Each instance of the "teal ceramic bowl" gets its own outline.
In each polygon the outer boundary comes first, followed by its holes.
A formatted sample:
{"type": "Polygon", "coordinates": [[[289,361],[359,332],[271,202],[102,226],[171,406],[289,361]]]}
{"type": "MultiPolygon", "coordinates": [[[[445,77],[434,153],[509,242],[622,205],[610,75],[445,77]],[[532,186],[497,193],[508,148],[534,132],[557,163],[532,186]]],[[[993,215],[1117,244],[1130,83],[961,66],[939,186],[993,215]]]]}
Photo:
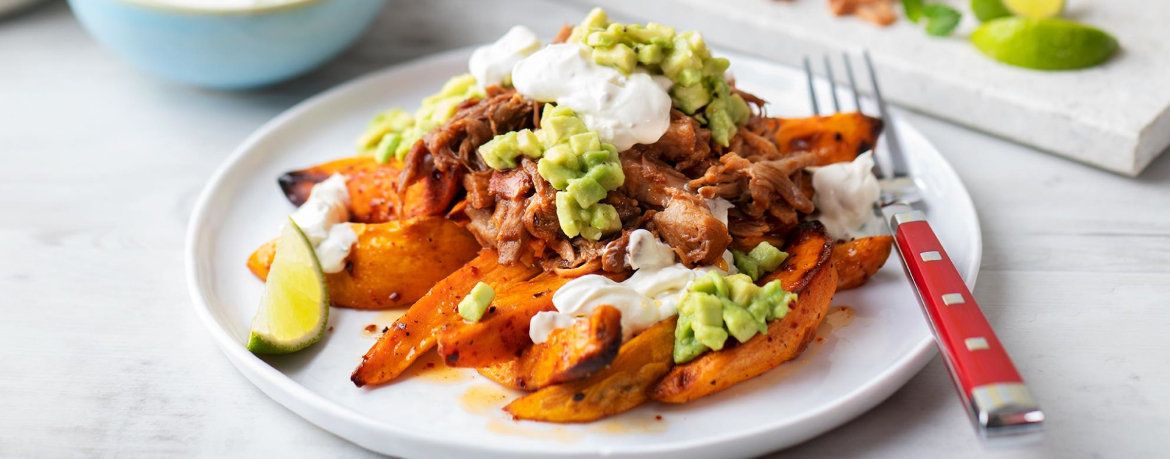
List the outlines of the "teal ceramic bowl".
{"type": "Polygon", "coordinates": [[[238,9],[184,8],[145,0],[68,0],[72,10],[87,31],[101,44],[137,67],[168,79],[197,86],[221,89],[241,89],[258,87],[286,80],[316,68],[344,50],[366,31],[384,4],[384,0],[290,0],[276,5],[238,9]]]}

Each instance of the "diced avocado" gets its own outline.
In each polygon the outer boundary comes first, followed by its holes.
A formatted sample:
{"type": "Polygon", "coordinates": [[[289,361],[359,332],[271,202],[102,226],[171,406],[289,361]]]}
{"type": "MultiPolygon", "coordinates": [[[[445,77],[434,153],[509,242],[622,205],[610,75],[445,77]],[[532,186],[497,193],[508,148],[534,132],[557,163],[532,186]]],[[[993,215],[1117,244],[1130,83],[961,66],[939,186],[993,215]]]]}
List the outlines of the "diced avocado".
{"type": "Polygon", "coordinates": [[[490,303],[494,300],[495,292],[489,285],[483,282],[478,282],[472,289],[466,297],[462,299],[458,305],[458,312],[464,319],[470,322],[478,322],[487,310],[490,303]]]}
{"type": "Polygon", "coordinates": [[[694,323],[699,324],[716,327],[722,326],[723,322],[722,315],[722,302],[719,295],[715,295],[698,292],[693,292],[688,295],[687,301],[691,303],[692,313],[694,317],[694,323]]]}
{"type": "Polygon", "coordinates": [[[693,329],[691,326],[691,316],[680,314],[676,325],[675,340],[673,351],[673,359],[676,364],[681,364],[690,361],[709,350],[710,349],[697,340],[693,329]]]}
{"type": "Polygon", "coordinates": [[[713,140],[717,143],[723,146],[729,146],[731,137],[733,137],[737,128],[724,106],[726,104],[721,100],[717,100],[708,105],[704,110],[706,116],[708,127],[711,131],[713,140]]]}
{"type": "Polygon", "coordinates": [[[773,320],[782,319],[790,311],[790,304],[795,302],[798,298],[797,294],[785,291],[778,281],[773,281],[763,286],[755,301],[762,301],[769,305],[771,309],[769,313],[768,320],[773,320]]]}
{"type": "Polygon", "coordinates": [[[549,159],[547,152],[545,156],[538,164],[538,173],[557,189],[566,189],[572,179],[576,178],[580,174],[573,168],[569,168],[549,159]]]}
{"type": "Polygon", "coordinates": [[[516,132],[517,147],[520,153],[534,159],[540,158],[543,154],[544,147],[540,140],[533,131],[527,129],[516,132]]]}
{"type": "Polygon", "coordinates": [[[744,252],[734,249],[732,249],[733,260],[736,267],[739,272],[748,276],[754,281],[758,279],[760,274],[759,272],[758,263],[744,252]]]}
{"type": "Polygon", "coordinates": [[[602,30],[589,33],[586,37],[585,42],[587,45],[595,48],[610,47],[618,43],[621,38],[619,34],[608,30],[602,30]]]}
{"type": "Polygon", "coordinates": [[[738,274],[736,275],[728,276],[724,279],[729,291],[729,299],[737,304],[746,306],[755,298],[761,289],[759,286],[755,285],[753,280],[747,274],[738,274]]]}
{"type": "Polygon", "coordinates": [[[654,23],[650,23],[645,26],[636,25],[632,24],[626,27],[626,33],[629,38],[636,43],[653,44],[660,48],[669,44],[673,39],[676,31],[671,27],[654,23]]]}
{"type": "MultiPolygon", "coordinates": [[[[589,222],[591,227],[599,230],[601,236],[612,233],[621,229],[621,224],[620,217],[615,207],[609,204],[597,203],[589,208],[592,214],[589,222]]],[[[599,238],[592,240],[598,240],[599,238]]]]}
{"type": "Polygon", "coordinates": [[[746,101],[738,94],[732,94],[729,99],[727,107],[730,115],[736,126],[742,127],[746,124],[750,117],[751,113],[746,101]]]}
{"type": "Polygon", "coordinates": [[[375,149],[375,159],[380,163],[388,163],[394,156],[399,144],[403,141],[403,136],[399,133],[392,132],[385,134],[375,149]]]}
{"type": "MultiPolygon", "coordinates": [[[[590,168],[586,175],[594,180],[606,190],[613,190],[621,187],[624,183],[625,176],[619,162],[608,162],[599,164],[590,168]]],[[[588,157],[585,164],[589,164],[588,157]]]]}
{"type": "Polygon", "coordinates": [[[582,27],[589,28],[604,28],[608,26],[609,22],[607,14],[601,7],[596,7],[590,11],[581,24],[582,27]]]}
{"type": "Polygon", "coordinates": [[[759,330],[753,316],[742,306],[728,299],[722,299],[723,305],[723,319],[728,333],[741,343],[745,342],[755,335],[759,330]]]}
{"type": "Polygon", "coordinates": [[[583,167],[588,170],[599,167],[610,162],[611,162],[609,152],[599,149],[598,150],[585,152],[578,157],[583,163],[583,167]]]}
{"type": "Polygon", "coordinates": [[[697,323],[692,323],[696,339],[705,346],[713,350],[717,351],[722,349],[728,337],[728,333],[726,329],[721,326],[710,326],[697,323]]]}
{"type": "Polygon", "coordinates": [[[571,136],[568,140],[573,152],[578,155],[583,155],[591,151],[601,150],[601,145],[597,133],[590,131],[571,136]]]}
{"type": "Polygon", "coordinates": [[[448,121],[461,103],[472,98],[481,98],[485,96],[484,90],[476,84],[474,77],[466,74],[454,77],[446,82],[439,92],[424,99],[420,107],[413,115],[401,109],[394,109],[381,113],[372,120],[366,132],[358,141],[358,147],[362,154],[371,154],[380,162],[386,162],[393,158],[402,159],[418,139],[434,128],[448,121]],[[400,134],[396,144],[393,138],[387,139],[387,134],[400,134]]]}
{"type": "Polygon", "coordinates": [[[765,241],[762,241],[748,253],[748,256],[756,262],[760,270],[760,275],[763,275],[774,270],[787,258],[788,254],[782,251],[765,241]]]}
{"type": "Polygon", "coordinates": [[[568,186],[565,191],[571,195],[581,207],[586,208],[600,201],[606,197],[608,191],[604,188],[595,180],[588,176],[570,180],[568,186]]]}
{"type": "Polygon", "coordinates": [[[581,210],[575,199],[572,198],[568,192],[556,192],[555,198],[558,220],[561,228],[565,235],[571,238],[581,234],[581,229],[579,223],[579,215],[581,210]]]}
{"type": "Polygon", "coordinates": [[[703,60],[702,76],[709,77],[715,77],[722,78],[727,69],[729,68],[730,64],[729,60],[725,58],[718,58],[713,57],[703,60]]]}
{"type": "Polygon", "coordinates": [[[635,50],[637,57],[637,62],[644,65],[655,65],[660,63],[664,56],[663,47],[656,44],[640,44],[636,46],[635,50]]]}
{"type": "Polygon", "coordinates": [[[588,132],[588,129],[580,119],[574,115],[568,116],[557,116],[554,110],[551,115],[541,119],[541,129],[546,131],[545,142],[558,143],[568,138],[573,135],[588,132]]]}
{"type": "Polygon", "coordinates": [[[510,132],[504,134],[498,135],[488,142],[480,146],[477,151],[487,165],[493,169],[500,170],[513,169],[518,165],[515,159],[519,154],[519,147],[516,133],[510,132]]]}
{"type": "Polygon", "coordinates": [[[701,84],[697,84],[686,86],[676,84],[670,88],[670,94],[674,103],[675,107],[687,114],[692,115],[710,102],[711,96],[707,89],[701,84]]]}
{"type": "Polygon", "coordinates": [[[614,67],[623,73],[627,75],[633,71],[637,61],[637,56],[633,49],[625,44],[619,43],[614,45],[606,47],[597,47],[593,49],[592,54],[594,60],[597,64],[614,67]]]}
{"type": "Polygon", "coordinates": [[[681,39],[694,54],[702,59],[709,56],[709,50],[701,34],[696,31],[686,31],[676,35],[676,46],[678,46],[678,40],[681,39]]]}

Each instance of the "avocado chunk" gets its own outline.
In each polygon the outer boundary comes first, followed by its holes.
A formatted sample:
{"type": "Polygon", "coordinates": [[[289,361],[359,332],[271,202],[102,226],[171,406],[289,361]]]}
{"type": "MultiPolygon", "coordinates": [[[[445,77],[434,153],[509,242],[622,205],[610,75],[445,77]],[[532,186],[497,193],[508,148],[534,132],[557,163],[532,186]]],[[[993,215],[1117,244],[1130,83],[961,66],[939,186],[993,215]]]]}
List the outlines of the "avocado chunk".
{"type": "Polygon", "coordinates": [[[473,322],[478,322],[486,312],[490,303],[494,300],[495,292],[489,285],[483,282],[478,282],[472,289],[467,296],[462,299],[458,305],[458,312],[466,321],[473,322]]]}
{"type": "Polygon", "coordinates": [[[712,130],[712,136],[717,143],[727,146],[739,127],[746,125],[751,114],[748,106],[740,95],[730,93],[725,74],[730,64],[726,58],[713,57],[702,35],[694,31],[676,33],[674,28],[653,23],[647,25],[612,23],[602,9],[596,7],[571,33],[568,41],[585,45],[591,48],[594,61],[600,65],[610,66],[627,75],[640,67],[651,74],[666,76],[673,84],[670,93],[674,106],[712,130]]]}
{"type": "MultiPolygon", "coordinates": [[[[748,274],[722,276],[716,271],[710,271],[692,282],[679,305],[679,315],[673,356],[676,363],[680,364],[692,360],[710,350],[719,350],[724,347],[728,338],[732,337],[742,344],[757,334],[767,333],[767,321],[784,318],[790,310],[790,305],[798,299],[796,294],[784,291],[779,281],[772,281],[762,287],[756,285],[748,274]]],[[[748,254],[743,254],[744,258],[757,262],[748,254]]],[[[775,257],[766,260],[769,264],[775,257]]]]}
{"type": "Polygon", "coordinates": [[[439,92],[424,99],[419,109],[413,114],[398,107],[376,115],[357,142],[360,155],[372,155],[380,163],[403,159],[412,146],[432,129],[448,121],[463,102],[469,99],[485,98],[485,93],[470,74],[463,74],[452,78],[445,83],[439,92]]]}

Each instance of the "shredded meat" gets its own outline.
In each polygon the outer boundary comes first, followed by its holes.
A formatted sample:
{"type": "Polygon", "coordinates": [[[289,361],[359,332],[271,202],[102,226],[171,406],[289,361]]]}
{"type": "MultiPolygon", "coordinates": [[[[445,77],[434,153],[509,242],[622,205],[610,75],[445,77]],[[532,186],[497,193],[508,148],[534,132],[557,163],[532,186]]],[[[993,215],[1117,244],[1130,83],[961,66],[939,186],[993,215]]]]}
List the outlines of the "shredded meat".
{"type": "MultiPolygon", "coordinates": [[[[496,86],[486,88],[487,98],[464,102],[450,121],[426,134],[407,154],[398,192],[404,196],[412,183],[428,182],[424,189],[433,214],[461,220],[482,245],[498,250],[500,264],[539,263],[545,268],[566,276],[602,271],[620,273],[629,270],[625,263],[629,232],[646,227],[672,247],[686,266],[715,265],[729,246],[748,250],[762,240],[779,244],[804,215],[813,211],[811,182],[802,170],[816,159],[811,153],[788,153],[777,146],[774,125],[765,121],[762,100],[732,87],[750,106],[753,114],[726,147],[712,143],[710,131],[680,111],[672,110],[670,126],[655,144],[637,145],[619,155],[625,178],[621,188],[609,192],[603,202],[616,208],[623,231],[600,241],[566,237],[561,229],[556,208],[556,189],[538,173],[538,161],[524,157],[516,169],[500,171],[490,169],[475,150],[498,134],[538,126],[542,104],[496,86]],[[715,218],[705,200],[720,197],[733,202],[727,225],[715,218]]],[[[563,41],[572,30],[567,26],[557,38],[563,41]]]]}
{"type": "Polygon", "coordinates": [[[627,196],[658,209],[664,208],[671,198],[671,190],[684,190],[687,185],[687,177],[677,170],[663,162],[635,151],[630,150],[619,155],[625,177],[625,182],[619,190],[627,196]]]}
{"type": "Polygon", "coordinates": [[[718,261],[731,242],[727,226],[713,216],[705,202],[696,195],[674,189],[670,200],[663,211],[655,214],[653,218],[654,225],[663,241],[673,248],[684,264],[690,266],[711,265],[718,261]]]}
{"type": "Polygon", "coordinates": [[[672,110],[670,124],[667,130],[656,143],[648,145],[635,145],[631,150],[672,165],[674,169],[688,176],[694,173],[701,173],[705,170],[711,154],[711,131],[701,127],[697,121],[678,110],[672,110]]]}
{"type": "Polygon", "coordinates": [[[814,209],[813,203],[793,181],[791,177],[795,174],[800,174],[802,169],[814,163],[816,159],[815,154],[806,152],[779,159],[764,159],[752,162],[736,153],[728,153],[719,159],[719,164],[709,168],[703,176],[690,182],[688,186],[698,190],[700,195],[709,199],[720,197],[730,200],[744,213],[752,217],[761,217],[766,210],[778,217],[790,215],[785,209],[770,210],[782,206],[778,204],[786,204],[790,209],[810,214],[814,209]]]}

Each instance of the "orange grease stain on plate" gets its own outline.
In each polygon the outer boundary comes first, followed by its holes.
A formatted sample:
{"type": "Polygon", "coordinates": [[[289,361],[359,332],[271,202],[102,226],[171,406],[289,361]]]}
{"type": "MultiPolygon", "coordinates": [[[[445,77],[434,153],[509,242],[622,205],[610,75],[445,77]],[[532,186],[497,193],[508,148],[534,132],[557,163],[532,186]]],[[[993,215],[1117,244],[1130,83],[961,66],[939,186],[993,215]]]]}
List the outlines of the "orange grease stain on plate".
{"type": "Polygon", "coordinates": [[[375,317],[372,322],[364,326],[362,330],[363,336],[367,338],[379,338],[387,328],[393,325],[408,309],[406,308],[400,308],[381,311],[375,317]]]}
{"type": "Polygon", "coordinates": [[[461,397],[460,401],[463,408],[470,413],[489,417],[487,429],[498,434],[511,436],[546,439],[567,443],[579,441],[581,436],[579,433],[571,432],[564,427],[550,424],[511,420],[510,415],[502,410],[509,402],[527,393],[506,388],[494,383],[483,383],[470,386],[461,397]]]}
{"type": "Polygon", "coordinates": [[[851,324],[856,316],[856,311],[851,306],[832,306],[829,310],[821,324],[818,328],[814,342],[819,344],[825,342],[835,330],[851,324]]]}
{"type": "Polygon", "coordinates": [[[598,421],[588,429],[594,433],[610,435],[651,434],[665,432],[667,429],[667,423],[662,415],[648,414],[639,414],[637,415],[628,415],[606,420],[598,421]]]}
{"type": "Polygon", "coordinates": [[[475,371],[470,369],[448,367],[442,361],[437,352],[431,351],[426,353],[415,362],[405,371],[401,377],[406,378],[417,378],[425,381],[443,384],[452,384],[470,381],[475,377],[475,371]]]}

